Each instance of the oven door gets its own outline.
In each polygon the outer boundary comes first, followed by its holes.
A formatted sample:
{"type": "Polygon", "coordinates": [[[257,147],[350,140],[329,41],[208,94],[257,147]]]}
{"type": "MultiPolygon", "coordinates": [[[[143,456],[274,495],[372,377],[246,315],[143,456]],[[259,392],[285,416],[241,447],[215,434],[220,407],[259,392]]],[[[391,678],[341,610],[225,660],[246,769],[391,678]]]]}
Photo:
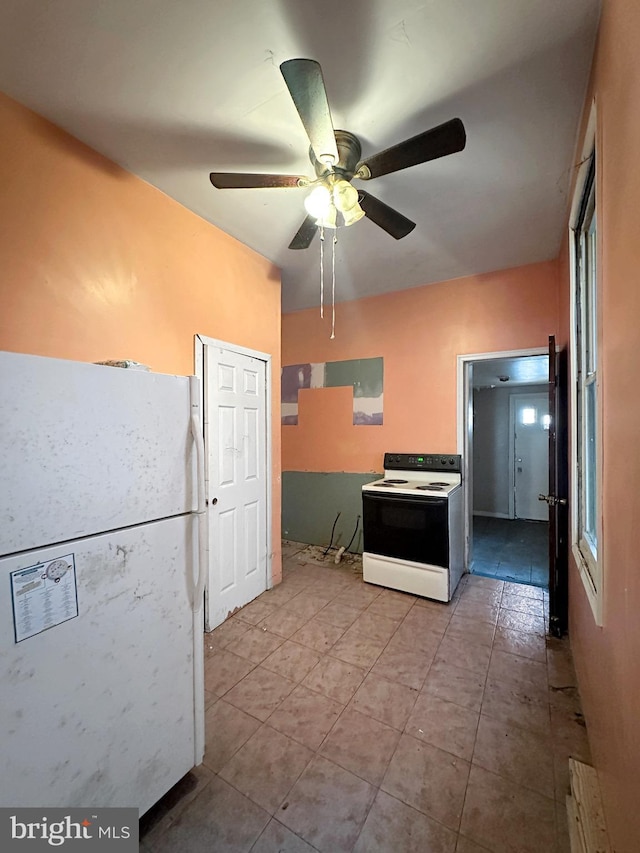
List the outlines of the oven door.
{"type": "Polygon", "coordinates": [[[372,491],[363,491],[363,550],[367,553],[449,568],[448,503],[447,498],[435,497],[380,494],[372,491]]]}

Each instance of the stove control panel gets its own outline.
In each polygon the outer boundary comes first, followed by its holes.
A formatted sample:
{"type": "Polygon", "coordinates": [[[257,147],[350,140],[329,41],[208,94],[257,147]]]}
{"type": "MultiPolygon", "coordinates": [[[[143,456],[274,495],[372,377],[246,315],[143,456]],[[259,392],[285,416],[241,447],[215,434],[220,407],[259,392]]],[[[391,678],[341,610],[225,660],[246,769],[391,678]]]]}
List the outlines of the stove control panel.
{"type": "Polygon", "coordinates": [[[425,454],[385,453],[384,460],[384,470],[431,471],[450,471],[456,473],[461,473],[462,456],[455,454],[425,454]]]}

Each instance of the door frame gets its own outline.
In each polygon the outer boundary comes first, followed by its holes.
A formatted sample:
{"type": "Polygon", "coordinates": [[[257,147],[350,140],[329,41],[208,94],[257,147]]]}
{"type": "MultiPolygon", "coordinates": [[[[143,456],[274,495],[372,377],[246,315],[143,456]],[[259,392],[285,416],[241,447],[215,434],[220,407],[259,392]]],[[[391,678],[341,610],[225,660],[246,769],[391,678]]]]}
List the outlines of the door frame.
{"type": "MultiPolygon", "coordinates": [[[[265,363],[265,447],[266,523],[266,580],[266,589],[271,589],[273,585],[272,546],[272,516],[273,510],[272,499],[273,479],[272,450],[272,403],[271,354],[263,352],[197,333],[194,337],[194,355],[195,373],[199,378],[203,436],[206,443],[205,417],[207,417],[205,388],[205,353],[208,346],[225,349],[229,351],[256,359],[265,363]]],[[[205,485],[207,504],[209,499],[209,473],[207,468],[205,472],[205,485]]],[[[208,592],[209,565],[207,566],[207,580],[205,586],[205,599],[208,592]]],[[[209,613],[206,605],[203,612],[209,613]]],[[[204,617],[208,622],[208,615],[204,617]]],[[[209,454],[205,453],[205,459],[209,454]]]]}
{"type": "Polygon", "coordinates": [[[463,513],[464,519],[464,568],[467,572],[471,557],[473,498],[473,466],[472,462],[473,444],[473,434],[472,389],[469,379],[471,365],[475,362],[506,358],[513,358],[542,355],[548,355],[548,346],[514,350],[464,354],[457,356],[457,389],[456,393],[457,409],[457,453],[462,455],[464,493],[463,497],[464,501],[463,513]]]}

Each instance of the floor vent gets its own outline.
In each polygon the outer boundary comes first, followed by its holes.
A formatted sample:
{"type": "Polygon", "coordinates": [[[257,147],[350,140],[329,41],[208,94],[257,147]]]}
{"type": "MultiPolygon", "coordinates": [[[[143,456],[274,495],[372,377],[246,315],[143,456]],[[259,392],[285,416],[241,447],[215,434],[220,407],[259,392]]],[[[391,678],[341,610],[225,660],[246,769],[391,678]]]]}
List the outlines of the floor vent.
{"type": "Polygon", "coordinates": [[[569,759],[571,788],[571,794],[567,796],[566,802],[571,848],[571,853],[611,853],[606,826],[597,772],[595,768],[573,759],[569,759]]]}

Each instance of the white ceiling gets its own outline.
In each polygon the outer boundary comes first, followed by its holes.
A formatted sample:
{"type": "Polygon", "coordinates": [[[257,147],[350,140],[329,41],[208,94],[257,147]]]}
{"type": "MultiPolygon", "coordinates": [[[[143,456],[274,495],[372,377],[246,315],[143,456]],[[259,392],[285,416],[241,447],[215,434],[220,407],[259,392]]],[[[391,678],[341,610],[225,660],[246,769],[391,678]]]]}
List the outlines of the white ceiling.
{"type": "Polygon", "coordinates": [[[318,296],[319,238],[305,252],[286,249],[304,217],[304,190],[214,190],[209,181],[209,171],[269,172],[312,175],[307,139],[278,67],[290,57],[310,57],[321,62],[335,126],[357,134],[365,157],[457,116],[465,123],[468,144],[463,152],[368,182],[365,189],[418,223],[412,234],[397,242],[367,219],[338,231],[336,264],[338,301],[554,258],[561,243],[579,114],[586,88],[599,11],[599,0],[276,0],[3,0],[0,6],[0,88],[276,263],[282,270],[284,311],[315,305],[318,296]]]}
{"type": "Polygon", "coordinates": [[[548,355],[509,357],[496,359],[480,360],[472,363],[472,384],[475,389],[484,389],[498,387],[506,387],[517,385],[548,384],[549,364],[548,355]]]}

